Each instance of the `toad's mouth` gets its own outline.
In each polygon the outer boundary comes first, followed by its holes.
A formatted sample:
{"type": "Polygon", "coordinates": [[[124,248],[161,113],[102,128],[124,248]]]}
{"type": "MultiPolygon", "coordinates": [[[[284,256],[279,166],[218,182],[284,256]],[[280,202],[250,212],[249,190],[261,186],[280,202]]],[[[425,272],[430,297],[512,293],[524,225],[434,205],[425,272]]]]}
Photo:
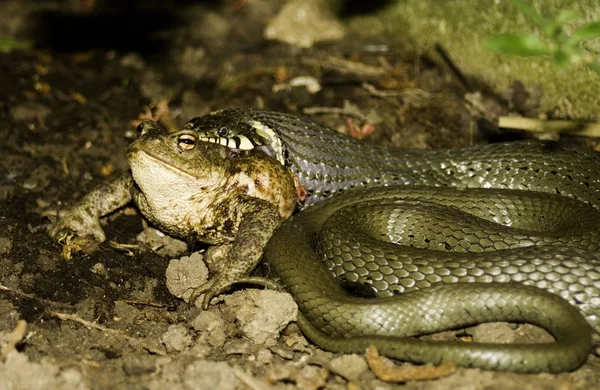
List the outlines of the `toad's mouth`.
{"type": "Polygon", "coordinates": [[[200,177],[186,169],[176,165],[161,156],[139,148],[135,148],[128,153],[128,162],[133,171],[135,164],[140,168],[144,169],[150,165],[153,164],[161,166],[170,171],[176,174],[183,175],[193,179],[199,179],[200,177]],[[144,163],[139,161],[147,161],[144,163]]]}

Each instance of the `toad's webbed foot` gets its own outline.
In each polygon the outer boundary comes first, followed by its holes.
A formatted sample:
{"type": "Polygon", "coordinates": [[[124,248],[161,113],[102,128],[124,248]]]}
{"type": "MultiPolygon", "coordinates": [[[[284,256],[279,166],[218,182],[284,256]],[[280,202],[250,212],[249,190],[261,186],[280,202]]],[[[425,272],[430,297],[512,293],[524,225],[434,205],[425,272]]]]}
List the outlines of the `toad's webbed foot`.
{"type": "Polygon", "coordinates": [[[231,289],[236,284],[247,284],[258,285],[268,289],[279,290],[283,287],[275,281],[269,278],[253,276],[244,277],[231,281],[227,280],[226,276],[219,275],[194,289],[189,299],[190,304],[195,304],[196,300],[203,294],[204,294],[201,305],[202,309],[206,310],[209,307],[211,299],[231,289]]]}
{"type": "Polygon", "coordinates": [[[116,210],[131,201],[131,189],[133,184],[131,175],[128,171],[118,176],[99,185],[82,198],[79,202],[72,206],[59,212],[57,221],[49,227],[49,234],[57,240],[61,240],[68,236],[85,237],[90,237],[99,242],[105,241],[106,237],[104,232],[100,224],[100,218],[105,215],[116,210]]]}
{"type": "Polygon", "coordinates": [[[210,301],[215,297],[229,290],[236,281],[228,281],[223,278],[215,277],[194,289],[189,299],[190,304],[194,304],[200,296],[204,294],[200,307],[204,310],[207,310],[210,304],[210,301]]]}
{"type": "Polygon", "coordinates": [[[49,226],[49,234],[55,239],[59,241],[63,240],[66,236],[88,237],[92,237],[95,241],[102,242],[106,239],[105,234],[100,224],[99,216],[92,214],[86,207],[76,206],[59,213],[57,222],[49,226]]]}

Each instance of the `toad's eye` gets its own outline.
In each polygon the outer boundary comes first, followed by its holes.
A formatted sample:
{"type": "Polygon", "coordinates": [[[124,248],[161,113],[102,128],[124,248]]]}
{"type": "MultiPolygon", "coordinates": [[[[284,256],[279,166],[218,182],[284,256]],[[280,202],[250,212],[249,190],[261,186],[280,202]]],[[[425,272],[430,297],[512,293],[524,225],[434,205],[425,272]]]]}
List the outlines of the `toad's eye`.
{"type": "Polygon", "coordinates": [[[182,134],[184,135],[179,136],[178,143],[179,147],[183,150],[190,150],[194,148],[196,144],[196,138],[192,135],[186,134],[182,134]]]}
{"type": "Polygon", "coordinates": [[[233,158],[238,158],[239,156],[238,152],[236,151],[230,151],[230,157],[233,158]]]}
{"type": "Polygon", "coordinates": [[[218,129],[217,134],[218,136],[223,137],[227,136],[228,134],[228,129],[226,127],[222,127],[218,129]]]}
{"type": "Polygon", "coordinates": [[[144,122],[142,122],[136,127],[136,131],[138,135],[139,136],[143,134],[145,127],[144,122]]]}

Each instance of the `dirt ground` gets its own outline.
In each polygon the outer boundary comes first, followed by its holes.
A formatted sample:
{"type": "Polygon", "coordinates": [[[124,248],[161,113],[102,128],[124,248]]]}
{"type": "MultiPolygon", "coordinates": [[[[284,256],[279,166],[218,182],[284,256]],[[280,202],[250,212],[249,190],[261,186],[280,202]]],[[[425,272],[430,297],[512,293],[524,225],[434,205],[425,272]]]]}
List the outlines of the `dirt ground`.
{"type": "MultiPolygon", "coordinates": [[[[600,389],[600,359],[593,355],[578,371],[557,375],[522,375],[463,369],[441,379],[386,384],[369,369],[363,355],[340,356],[319,350],[305,340],[294,323],[296,306],[286,293],[248,289],[227,295],[205,313],[171,294],[201,267],[194,248],[150,230],[132,206],[105,218],[106,242],[71,255],[45,233],[57,209],[72,203],[111,174],[127,169],[124,151],[135,135],[136,120],[150,111],[168,126],[181,126],[190,118],[223,107],[253,107],[304,114],[341,131],[375,128],[365,141],[417,148],[452,147],[528,136],[520,133],[500,133],[488,119],[501,113],[535,114],[539,91],[516,83],[511,91],[490,91],[475,80],[461,81],[438,53],[412,51],[402,37],[384,36],[365,39],[349,33],[343,39],[302,49],[262,38],[263,26],[277,14],[282,1],[171,2],[161,7],[151,2],[137,2],[129,7],[107,2],[5,2],[0,5],[0,31],[16,31],[34,41],[35,49],[0,52],[0,361],[0,389],[321,389],[600,389]]],[[[474,339],[543,340],[545,336],[534,327],[498,324],[466,331],[474,339]]]]}

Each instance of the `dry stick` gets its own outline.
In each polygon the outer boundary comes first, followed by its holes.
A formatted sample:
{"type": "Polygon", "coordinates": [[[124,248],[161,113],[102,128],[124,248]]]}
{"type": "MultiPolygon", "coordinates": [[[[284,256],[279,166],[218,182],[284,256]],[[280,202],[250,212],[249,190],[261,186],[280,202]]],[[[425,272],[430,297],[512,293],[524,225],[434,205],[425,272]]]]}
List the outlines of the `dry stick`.
{"type": "Polygon", "coordinates": [[[160,303],[144,301],[133,300],[129,300],[125,299],[126,300],[120,300],[116,302],[122,302],[131,305],[135,305],[151,307],[160,308],[168,308],[170,305],[160,303]]]}
{"type": "Polygon", "coordinates": [[[301,59],[301,63],[311,66],[318,66],[325,69],[335,70],[337,72],[343,74],[352,74],[367,77],[379,77],[389,72],[387,68],[380,66],[373,66],[360,62],[348,60],[343,58],[335,57],[320,58],[318,59],[307,57],[301,59]]]}
{"type": "Polygon", "coordinates": [[[119,330],[114,329],[103,326],[96,323],[85,320],[74,314],[63,313],[55,312],[50,312],[48,313],[62,320],[67,320],[76,322],[81,324],[87,327],[99,330],[103,332],[111,334],[120,337],[124,338],[135,345],[139,345],[143,348],[152,353],[163,356],[168,355],[163,350],[157,349],[145,343],[141,340],[137,338],[128,335],[119,330]]]}
{"type": "Polygon", "coordinates": [[[235,375],[237,376],[239,380],[252,390],[272,390],[274,386],[271,386],[263,382],[244,372],[238,368],[234,368],[235,375]]]}
{"type": "Polygon", "coordinates": [[[0,291],[4,291],[16,295],[20,297],[36,300],[36,301],[48,306],[51,306],[55,308],[66,308],[68,309],[73,307],[68,304],[57,302],[42,298],[36,297],[35,295],[26,293],[7,287],[0,283],[0,291]]]}
{"type": "Polygon", "coordinates": [[[23,320],[19,320],[16,325],[12,332],[9,334],[8,339],[6,345],[1,348],[0,352],[0,361],[5,361],[8,355],[25,336],[27,327],[27,323],[23,320]]]}
{"type": "MultiPolygon", "coordinates": [[[[118,330],[109,328],[83,319],[76,315],[51,311],[46,311],[47,313],[62,320],[68,320],[80,323],[85,326],[118,336],[118,337],[122,337],[135,344],[140,346],[150,352],[162,356],[166,356],[166,352],[148,345],[139,339],[128,335],[118,330]]],[[[71,307],[71,306],[35,297],[34,295],[25,293],[8,288],[0,283],[0,291],[5,291],[23,297],[36,300],[49,306],[60,307],[71,307]]],[[[4,347],[0,353],[0,357],[4,356],[4,347]]],[[[19,325],[13,332],[19,329],[19,325]]],[[[18,339],[15,344],[19,341],[18,339]]]]}
{"type": "Polygon", "coordinates": [[[34,295],[21,292],[12,289],[7,287],[0,283],[0,291],[4,291],[12,293],[19,296],[28,298],[32,299],[36,299],[34,295]]]}
{"type": "Polygon", "coordinates": [[[379,355],[375,346],[371,346],[367,349],[366,356],[368,364],[371,369],[379,379],[388,382],[400,382],[437,379],[441,377],[448,376],[456,371],[456,367],[454,363],[450,361],[444,361],[438,366],[418,366],[400,367],[387,365],[388,359],[379,355]]]}
{"type": "Polygon", "coordinates": [[[508,116],[500,116],[498,119],[498,127],[503,128],[523,130],[535,132],[560,133],[566,133],[576,135],[595,137],[600,137],[600,123],[582,122],[563,120],[540,120],[531,118],[508,116]]]}
{"type": "Polygon", "coordinates": [[[303,113],[309,115],[322,114],[326,114],[344,116],[348,116],[356,118],[362,121],[368,121],[368,118],[364,115],[354,110],[348,108],[328,107],[316,106],[311,107],[307,107],[303,109],[303,113]]]}
{"type": "Polygon", "coordinates": [[[442,59],[450,69],[453,74],[458,80],[469,92],[473,92],[475,89],[473,85],[456,64],[452,59],[447,51],[438,43],[436,43],[435,48],[436,52],[439,54],[442,59]]]}

